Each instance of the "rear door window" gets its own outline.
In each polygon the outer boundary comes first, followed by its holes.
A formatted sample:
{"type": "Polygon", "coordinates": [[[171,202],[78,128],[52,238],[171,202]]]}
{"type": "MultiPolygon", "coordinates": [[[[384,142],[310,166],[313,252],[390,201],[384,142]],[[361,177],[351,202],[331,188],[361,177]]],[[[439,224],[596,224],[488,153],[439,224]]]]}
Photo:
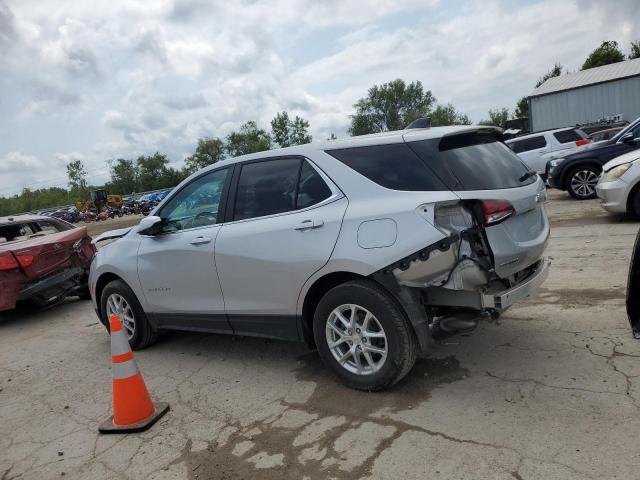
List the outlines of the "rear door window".
{"type": "Polygon", "coordinates": [[[446,190],[446,186],[441,181],[420,159],[406,143],[379,145],[330,150],[325,152],[377,184],[390,189],[406,191],[427,191],[446,190]]]}
{"type": "Polygon", "coordinates": [[[285,158],[243,164],[238,182],[233,219],[239,220],[265,216],[296,210],[296,192],[301,164],[301,160],[297,158],[285,158]]]}
{"type": "Polygon", "coordinates": [[[520,159],[503,143],[493,133],[471,132],[437,139],[412,142],[408,144],[426,164],[430,166],[450,189],[456,191],[503,189],[519,187],[530,184],[536,181],[536,176],[523,178],[528,169],[520,159]]]}
{"type": "Polygon", "coordinates": [[[537,136],[515,141],[510,145],[511,149],[516,153],[521,153],[537,149],[544,148],[547,144],[545,137],[541,135],[542,136],[537,136]]]}
{"type": "Polygon", "coordinates": [[[332,193],[330,189],[319,173],[306,161],[304,161],[301,168],[298,184],[298,188],[296,204],[297,209],[306,208],[321,202],[330,197],[332,193]]]}

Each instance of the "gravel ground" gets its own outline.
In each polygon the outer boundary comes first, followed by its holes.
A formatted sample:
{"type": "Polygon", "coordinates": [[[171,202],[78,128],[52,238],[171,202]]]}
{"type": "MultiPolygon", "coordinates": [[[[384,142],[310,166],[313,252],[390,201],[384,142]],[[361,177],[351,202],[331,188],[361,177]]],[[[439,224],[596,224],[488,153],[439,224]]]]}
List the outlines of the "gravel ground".
{"type": "MultiPolygon", "coordinates": [[[[624,292],[629,259],[638,223],[603,213],[595,201],[575,202],[563,193],[551,192],[548,207],[553,227],[549,253],[553,260],[551,275],[538,296],[508,311],[499,321],[483,323],[472,335],[450,339],[437,346],[429,357],[420,359],[408,377],[388,393],[366,393],[349,390],[335,383],[314,354],[301,344],[188,333],[165,334],[156,345],[135,355],[155,400],[171,402],[171,411],[148,432],[124,436],[99,436],[96,428],[110,413],[109,340],[87,301],[70,301],[44,312],[0,314],[0,479],[92,478],[213,479],[259,478],[276,479],[370,478],[381,479],[639,479],[640,342],[632,340],[624,311],[624,292]]],[[[129,217],[90,225],[91,233],[123,226],[138,219],[129,217]]]]}

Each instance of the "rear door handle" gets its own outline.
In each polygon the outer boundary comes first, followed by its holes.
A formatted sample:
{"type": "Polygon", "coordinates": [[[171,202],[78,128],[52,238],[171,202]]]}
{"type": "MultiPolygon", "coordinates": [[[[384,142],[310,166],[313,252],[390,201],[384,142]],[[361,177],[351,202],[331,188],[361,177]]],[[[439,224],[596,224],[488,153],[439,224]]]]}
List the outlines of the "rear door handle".
{"type": "Polygon", "coordinates": [[[310,220],[305,220],[301,222],[298,226],[294,227],[294,229],[299,231],[303,231],[320,228],[324,225],[324,221],[322,220],[312,220],[308,219],[310,220]]]}
{"type": "Polygon", "coordinates": [[[194,245],[198,245],[210,243],[213,239],[209,237],[200,236],[195,238],[190,241],[190,244],[194,245]]]}

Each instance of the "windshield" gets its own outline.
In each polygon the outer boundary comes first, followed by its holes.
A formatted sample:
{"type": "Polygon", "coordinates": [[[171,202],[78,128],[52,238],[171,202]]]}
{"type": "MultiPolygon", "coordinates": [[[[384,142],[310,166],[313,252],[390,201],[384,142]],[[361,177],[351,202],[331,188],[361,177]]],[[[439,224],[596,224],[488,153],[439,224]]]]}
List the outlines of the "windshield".
{"type": "Polygon", "coordinates": [[[615,136],[611,137],[610,142],[613,143],[617,143],[623,135],[627,133],[631,130],[640,125],[640,117],[633,122],[628,125],[623,129],[618,132],[615,136]]]}

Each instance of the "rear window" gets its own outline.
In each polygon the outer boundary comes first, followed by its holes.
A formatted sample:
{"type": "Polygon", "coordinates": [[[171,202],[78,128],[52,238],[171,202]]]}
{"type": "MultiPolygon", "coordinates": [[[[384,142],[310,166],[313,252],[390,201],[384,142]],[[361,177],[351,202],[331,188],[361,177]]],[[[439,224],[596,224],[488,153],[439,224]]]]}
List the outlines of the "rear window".
{"type": "Polygon", "coordinates": [[[57,233],[67,230],[74,227],[55,220],[39,220],[34,222],[0,224],[0,243],[26,240],[33,237],[57,233]]]}
{"type": "Polygon", "coordinates": [[[528,170],[522,161],[503,143],[493,133],[472,132],[459,135],[449,136],[437,139],[412,142],[408,144],[451,190],[457,191],[502,189],[520,187],[537,181],[535,176],[520,180],[528,170]]]}
{"type": "Polygon", "coordinates": [[[566,130],[552,133],[553,135],[560,143],[568,143],[573,142],[587,138],[587,135],[582,132],[574,129],[566,130]]]}
{"type": "Polygon", "coordinates": [[[410,191],[427,191],[446,190],[446,186],[442,182],[424,163],[406,143],[389,144],[330,150],[326,152],[370,180],[384,187],[395,190],[410,191]]]}

